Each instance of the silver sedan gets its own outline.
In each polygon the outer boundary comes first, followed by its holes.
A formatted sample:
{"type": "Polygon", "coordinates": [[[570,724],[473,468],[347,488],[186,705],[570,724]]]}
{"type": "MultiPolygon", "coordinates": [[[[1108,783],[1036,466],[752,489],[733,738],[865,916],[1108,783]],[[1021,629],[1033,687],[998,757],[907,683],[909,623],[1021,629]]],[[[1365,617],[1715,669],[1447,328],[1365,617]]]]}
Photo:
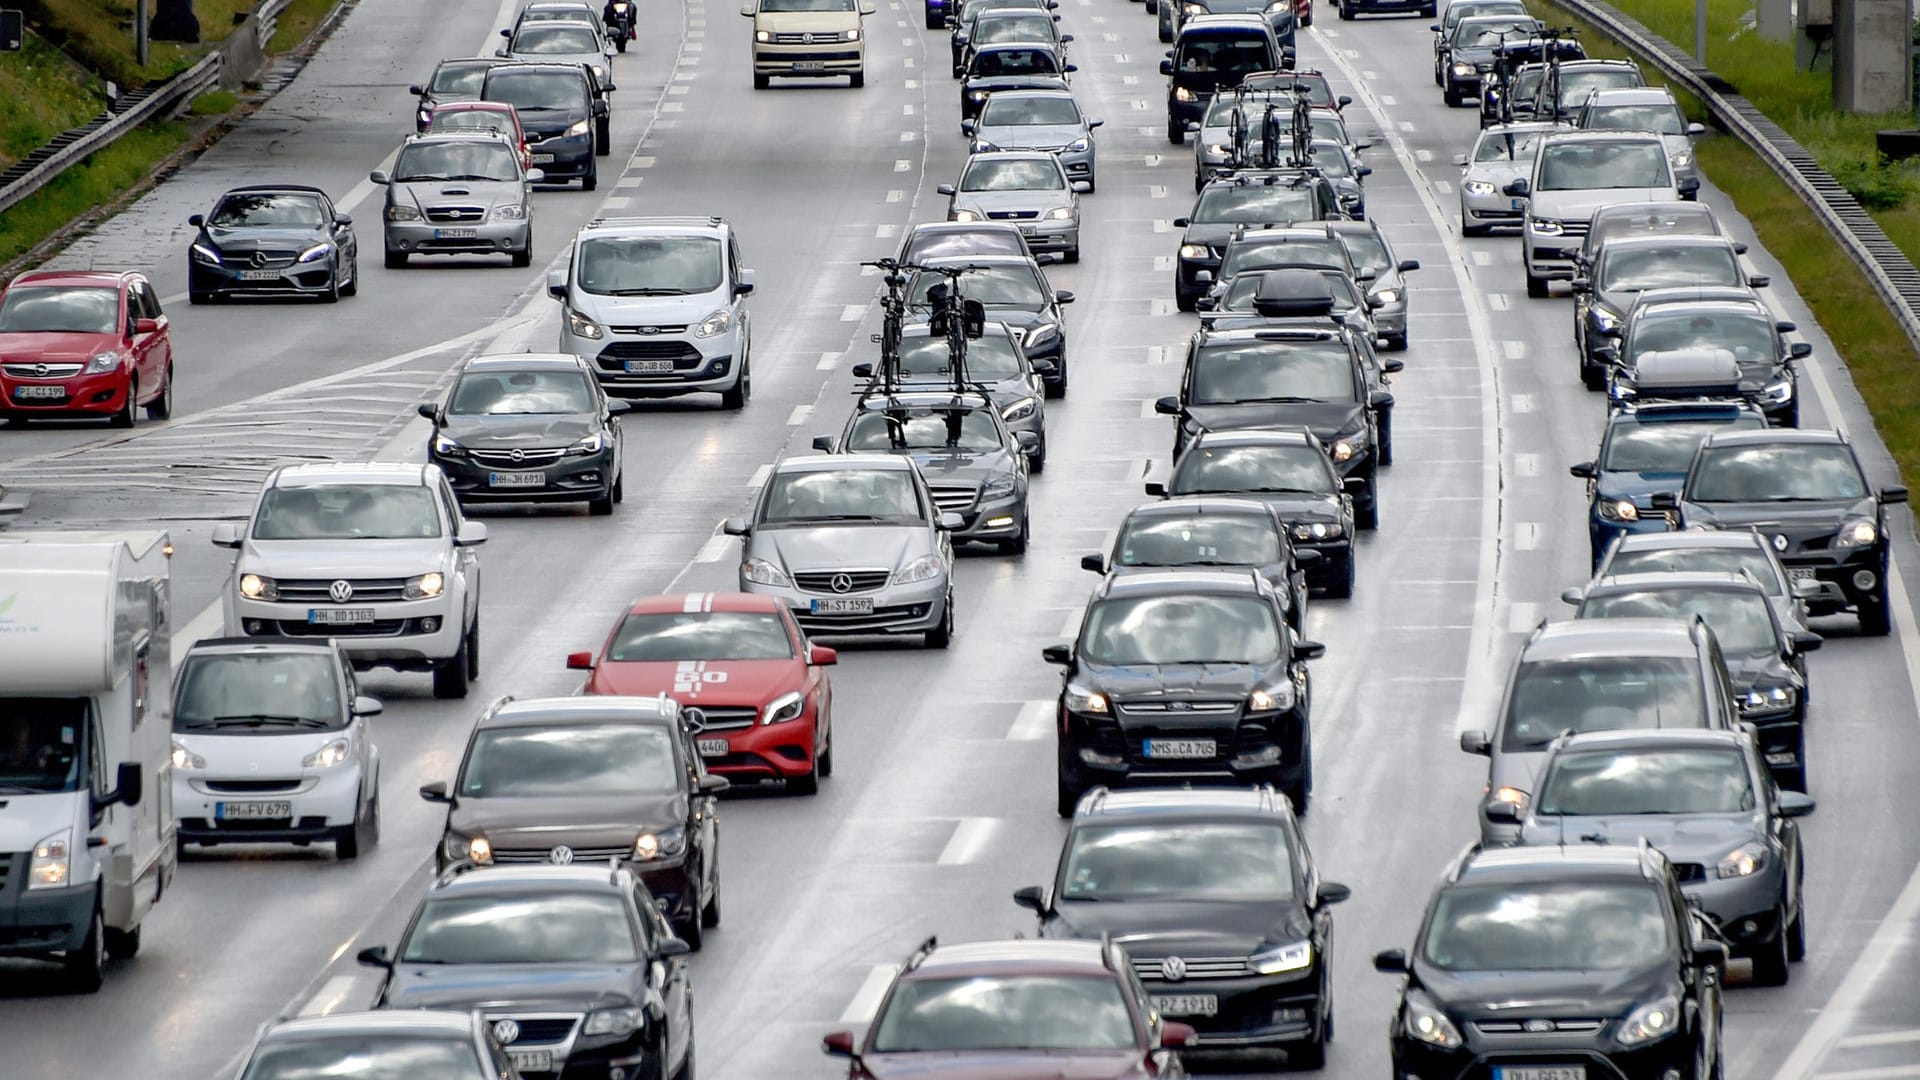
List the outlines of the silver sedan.
{"type": "Polygon", "coordinates": [[[1540,136],[1551,132],[1569,130],[1564,124],[1530,121],[1487,127],[1480,132],[1471,151],[1455,157],[1454,163],[1463,169],[1459,190],[1463,235],[1472,236],[1487,235],[1493,227],[1502,225],[1519,226],[1523,218],[1526,200],[1505,195],[1505,186],[1512,181],[1530,176],[1540,136]]]}
{"type": "Polygon", "coordinates": [[[937,192],[950,197],[948,220],[958,222],[1009,221],[1017,224],[1033,252],[1058,251],[1069,264],[1080,259],[1080,222],[1077,197],[1064,166],[1054,154],[1030,151],[996,151],[972,154],[964,168],[958,184],[938,185],[937,192]]]}
{"type": "Polygon", "coordinates": [[[1069,91],[1033,90],[1028,91],[1003,91],[989,97],[977,119],[962,122],[963,131],[973,137],[972,152],[979,153],[1006,150],[1038,150],[1056,154],[1072,182],[1085,184],[1085,192],[1096,190],[1096,147],[1092,131],[1105,121],[1085,118],[1069,91]]]}

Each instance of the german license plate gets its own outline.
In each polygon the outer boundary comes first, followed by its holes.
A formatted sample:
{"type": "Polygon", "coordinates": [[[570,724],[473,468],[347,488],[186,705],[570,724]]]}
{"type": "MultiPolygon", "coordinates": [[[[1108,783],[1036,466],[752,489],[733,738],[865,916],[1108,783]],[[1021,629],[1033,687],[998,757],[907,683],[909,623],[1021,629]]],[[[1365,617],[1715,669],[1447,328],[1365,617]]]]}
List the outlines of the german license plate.
{"type": "Polygon", "coordinates": [[[531,159],[533,164],[552,164],[555,160],[555,155],[551,153],[534,153],[531,159]]]}
{"type": "Polygon", "coordinates": [[[1789,568],[1789,574],[1791,579],[1797,581],[1803,580],[1810,581],[1817,580],[1817,575],[1815,569],[1811,568],[1789,568]]]}
{"type": "Polygon", "coordinates": [[[508,1056],[517,1070],[524,1072],[553,1072],[552,1051],[540,1050],[516,1050],[508,1049],[508,1056]]]}
{"type": "Polygon", "coordinates": [[[729,744],[726,738],[703,738],[696,741],[698,752],[704,757],[725,757],[729,752],[729,744]]]}
{"type": "Polygon", "coordinates": [[[793,70],[801,72],[815,72],[824,71],[824,63],[819,61],[797,61],[793,63],[793,70]]]}
{"type": "Polygon", "coordinates": [[[519,472],[501,472],[489,473],[489,486],[501,488],[533,488],[544,487],[546,483],[546,474],[542,471],[523,471],[519,472]]]}
{"type": "Polygon", "coordinates": [[[280,270],[257,269],[241,270],[239,276],[242,281],[267,281],[280,279],[283,275],[280,270]]]}
{"type": "Polygon", "coordinates": [[[1586,1080],[1586,1068],[1582,1065],[1561,1065],[1559,1066],[1497,1067],[1493,1070],[1494,1080],[1586,1080]]]}
{"type": "Polygon", "coordinates": [[[261,801],[242,802],[216,802],[216,820],[227,821],[254,820],[279,820],[292,818],[291,803],[286,801],[265,802],[261,801]]]}
{"type": "Polygon", "coordinates": [[[1036,235],[1038,227],[1030,225],[1020,225],[1018,227],[1021,234],[1030,237],[1036,235]]]}
{"type": "Polygon", "coordinates": [[[1195,994],[1193,995],[1154,995],[1151,999],[1154,1009],[1164,1016],[1212,1016],[1218,1013],[1218,1002],[1216,994],[1195,994]]]}
{"type": "Polygon", "coordinates": [[[309,625],[325,625],[330,626],[371,624],[374,620],[374,610],[370,608],[333,608],[329,609],[309,609],[309,625]]]}
{"type": "Polygon", "coordinates": [[[1216,741],[1211,739],[1149,739],[1144,742],[1145,757],[1160,759],[1204,759],[1213,757],[1216,752],[1216,741]]]}
{"type": "Polygon", "coordinates": [[[625,372],[632,374],[671,374],[675,367],[672,360],[630,360],[625,362],[625,372]]]}
{"type": "Polygon", "coordinates": [[[67,395],[66,387],[55,385],[23,385],[15,388],[14,395],[16,399],[25,400],[64,400],[67,395]]]}
{"type": "Polygon", "coordinates": [[[871,613],[874,609],[874,602],[872,598],[816,598],[811,601],[810,609],[813,614],[862,614],[871,613]]]}
{"type": "Polygon", "coordinates": [[[477,237],[477,229],[471,228],[435,228],[435,239],[449,239],[472,238],[477,237]]]}

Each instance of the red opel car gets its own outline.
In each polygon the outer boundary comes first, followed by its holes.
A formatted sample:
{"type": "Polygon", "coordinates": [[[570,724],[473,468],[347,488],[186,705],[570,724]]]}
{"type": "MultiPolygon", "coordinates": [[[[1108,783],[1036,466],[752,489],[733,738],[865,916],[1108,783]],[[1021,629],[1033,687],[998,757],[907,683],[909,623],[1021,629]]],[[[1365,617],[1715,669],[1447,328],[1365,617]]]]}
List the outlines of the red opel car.
{"type": "Polygon", "coordinates": [[[523,169],[532,168],[532,156],[516,107],[504,102],[478,101],[446,102],[436,107],[424,130],[428,134],[452,131],[495,131],[505,136],[517,146],[523,169]]]}
{"type": "Polygon", "coordinates": [[[0,413],[16,426],[32,418],[106,417],[117,427],[132,427],[141,406],[152,419],[166,419],[172,412],[173,358],[169,324],[153,287],[143,274],[128,272],[35,271],[19,275],[0,294],[0,413]]]}
{"type": "Polygon", "coordinates": [[[598,653],[578,652],[568,656],[568,667],[591,672],[583,693],[640,696],[668,695],[678,701],[708,770],[738,783],[747,780],[785,780],[789,792],[815,794],[820,779],[832,775],[831,683],[826,667],[838,662],[834,649],[809,643],[778,598],[740,593],[690,593],[643,598],[633,602],[598,653]]]}

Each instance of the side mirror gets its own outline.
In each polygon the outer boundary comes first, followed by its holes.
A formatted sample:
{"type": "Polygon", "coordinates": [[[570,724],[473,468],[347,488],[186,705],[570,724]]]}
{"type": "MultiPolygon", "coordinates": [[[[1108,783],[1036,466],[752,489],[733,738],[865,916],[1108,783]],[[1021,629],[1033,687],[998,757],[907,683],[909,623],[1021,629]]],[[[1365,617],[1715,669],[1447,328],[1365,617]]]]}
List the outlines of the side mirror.
{"type": "Polygon", "coordinates": [[[871,2],[865,2],[860,5],[860,13],[864,16],[870,16],[875,14],[877,10],[877,6],[871,2]]]}
{"type": "Polygon", "coordinates": [[[1199,133],[1202,129],[1202,124],[1198,121],[1188,121],[1185,126],[1185,130],[1189,133],[1199,133]]]}
{"type": "Polygon", "coordinates": [[[955,512],[942,512],[937,516],[936,527],[943,531],[955,531],[965,526],[965,518],[955,512]]]}
{"type": "Polygon", "coordinates": [[[1352,103],[1353,97],[1346,95],[1342,95],[1336,98],[1336,110],[1343,109],[1352,103]]]}
{"type": "Polygon", "coordinates": [[[659,948],[660,958],[669,959],[689,955],[692,951],[688,943],[676,936],[662,937],[659,948]]]}
{"type": "Polygon", "coordinates": [[[1465,168],[1468,164],[1468,159],[1466,154],[1457,154],[1453,156],[1452,162],[1455,166],[1465,168]]]}
{"type": "Polygon", "coordinates": [[[722,532],[726,535],[745,537],[749,536],[751,532],[751,523],[747,518],[731,517],[724,520],[722,524],[722,532]]]}
{"type": "Polygon", "coordinates": [[[936,192],[941,195],[949,196],[953,196],[956,190],[954,184],[941,184],[936,186],[936,192]]]}
{"type": "Polygon", "coordinates": [[[1428,28],[1431,32],[1438,33],[1443,29],[1439,23],[1429,24],[1428,28]]]}
{"type": "Polygon", "coordinates": [[[1513,197],[1525,197],[1529,195],[1531,190],[1530,182],[1525,178],[1514,180],[1505,185],[1504,193],[1513,197]]]}
{"type": "Polygon", "coordinates": [[[1879,499],[1883,504],[1891,504],[1906,503],[1908,499],[1908,488],[1896,485],[1880,488],[1879,499]]]}
{"type": "Polygon", "coordinates": [[[712,774],[701,776],[698,785],[698,791],[702,794],[716,794],[728,790],[732,783],[725,777],[712,774]]]}
{"type": "Polygon", "coordinates": [[[1320,642],[1305,640],[1296,640],[1293,649],[1293,657],[1298,660],[1308,660],[1321,658],[1325,655],[1326,646],[1320,642]]]}
{"type": "Polygon", "coordinates": [[[1570,606],[1578,606],[1584,602],[1584,590],[1578,586],[1564,590],[1560,595],[1561,601],[1570,606]]]}
{"type": "Polygon", "coordinates": [[[1380,409],[1391,408],[1394,404],[1394,396],[1390,391],[1382,390],[1374,390],[1369,393],[1368,403],[1371,408],[1380,409]]]}
{"type": "MultiPolygon", "coordinates": [[[[1086,125],[1089,129],[1095,129],[1103,126],[1105,122],[1104,119],[1098,118],[1087,120],[1086,125]]],[[[1066,40],[1072,40],[1070,34],[1066,40]]]]}
{"type": "Polygon", "coordinates": [[[1696,966],[1707,967],[1724,970],[1728,960],[1728,953],[1726,945],[1720,942],[1711,940],[1695,942],[1691,950],[1691,957],[1696,966]]]}
{"type": "Polygon", "coordinates": [[[1782,816],[1790,818],[1804,817],[1812,813],[1816,807],[1816,800],[1803,792],[1784,790],[1779,793],[1779,805],[1782,816]]]}
{"type": "Polygon", "coordinates": [[[187,223],[191,226],[197,228],[204,227],[205,222],[203,214],[193,214],[187,219],[187,223]]]}
{"type": "Polygon", "coordinates": [[[438,422],[440,415],[439,405],[429,402],[417,404],[416,409],[417,414],[431,421],[438,422]]]}
{"type": "Polygon", "coordinates": [[[242,543],[239,526],[231,523],[224,523],[216,525],[211,538],[213,545],[229,548],[238,548],[242,543]]]}
{"type": "Polygon", "coordinates": [[[1790,333],[1797,331],[1797,323],[1787,320],[1780,320],[1775,323],[1776,330],[1781,333],[1790,333]]]}
{"type": "Polygon", "coordinates": [[[1490,739],[1487,731],[1478,729],[1461,732],[1459,736],[1459,745],[1461,750],[1467,753],[1485,756],[1490,756],[1490,739]]]}
{"type": "Polygon", "coordinates": [[[1188,217],[1177,217],[1172,220],[1172,227],[1184,229],[1189,227],[1192,220],[1188,217]]]}
{"type": "Polygon", "coordinates": [[[1031,454],[1039,450],[1040,446],[1040,439],[1038,433],[1023,430],[1015,433],[1016,439],[1024,453],[1031,454]]]}
{"type": "Polygon", "coordinates": [[[385,946],[373,946],[360,950],[356,955],[356,962],[362,965],[390,970],[395,966],[385,946]]]}
{"type": "Polygon", "coordinates": [[[1408,970],[1407,958],[1404,951],[1400,949],[1388,949],[1376,953],[1373,958],[1373,965],[1377,972],[1392,974],[1405,974],[1408,970]]]}
{"type": "Polygon", "coordinates": [[[1066,73],[1074,73],[1079,70],[1076,64],[1066,64],[1062,70],[1066,73]]]}
{"type": "Polygon", "coordinates": [[[358,695],[354,698],[351,708],[352,714],[364,717],[379,715],[384,712],[384,706],[382,701],[374,697],[363,695],[358,695]]]}
{"type": "Polygon", "coordinates": [[[470,521],[462,522],[456,535],[455,544],[459,547],[472,547],[485,543],[488,537],[488,527],[483,523],[470,521]]]}
{"type": "Polygon", "coordinates": [[[409,85],[407,88],[408,93],[417,97],[421,96],[425,96],[426,92],[423,86],[419,85],[409,85]]]}
{"type": "Polygon", "coordinates": [[[425,801],[442,804],[450,804],[452,800],[447,783],[443,781],[437,781],[423,785],[418,789],[420,797],[425,801]]]}
{"type": "Polygon", "coordinates": [[[631,412],[635,407],[632,402],[621,399],[610,399],[607,403],[607,415],[612,416],[619,416],[631,412]]]}
{"type": "Polygon", "coordinates": [[[136,320],[133,334],[138,335],[157,333],[159,329],[158,321],[152,318],[143,317],[136,320]]]}
{"type": "Polygon", "coordinates": [[[1155,401],[1154,410],[1157,415],[1180,416],[1182,412],[1178,398],[1173,396],[1162,396],[1155,401]]]}
{"type": "Polygon", "coordinates": [[[1397,268],[1401,273],[1416,271],[1422,268],[1419,260],[1409,259],[1398,261],[1397,268]]]}
{"type": "Polygon", "coordinates": [[[834,448],[834,440],[832,436],[821,435],[814,438],[811,444],[812,449],[819,452],[832,453],[834,448]]]}
{"type": "Polygon", "coordinates": [[[1308,548],[1296,548],[1293,552],[1293,563],[1296,568],[1305,568],[1317,565],[1323,558],[1319,551],[1308,548]]]}
{"type": "Polygon", "coordinates": [[[1373,171],[1370,166],[1360,165],[1354,169],[1354,175],[1358,177],[1365,177],[1371,175],[1373,171]]]}
{"type": "Polygon", "coordinates": [[[511,38],[512,34],[512,30],[509,28],[504,28],[498,31],[499,36],[503,38],[511,38]]]}
{"type": "MultiPolygon", "coordinates": [[[[592,115],[597,118],[601,117],[605,117],[609,115],[609,107],[605,101],[596,99],[592,104],[591,109],[592,115]]],[[[610,91],[614,88],[611,85],[602,87],[605,90],[610,91]]]]}
{"type": "Polygon", "coordinates": [[[813,666],[832,666],[837,664],[837,649],[817,644],[809,644],[808,663],[813,666]]]}
{"type": "Polygon", "coordinates": [[[1792,584],[1792,593],[1796,599],[1804,601],[1813,599],[1819,596],[1822,590],[1818,581],[1807,579],[1793,579],[1792,584]]]}
{"type": "Polygon", "coordinates": [[[1696,122],[1691,122],[1686,125],[1685,132],[1688,136],[1695,136],[1705,134],[1707,128],[1703,124],[1696,122]]]}
{"type": "Polygon", "coordinates": [[[1017,905],[1031,910],[1039,914],[1044,914],[1046,910],[1044,889],[1040,886],[1028,886],[1016,890],[1012,895],[1013,900],[1017,905]]]}
{"type": "Polygon", "coordinates": [[[1794,359],[1803,359],[1811,355],[1813,351],[1812,345],[1807,342],[1794,342],[1789,347],[1789,358],[1794,359]]]}
{"type": "Polygon", "coordinates": [[[1663,511],[1673,511],[1678,509],[1679,501],[1677,495],[1671,492],[1659,492],[1651,495],[1649,501],[1652,509],[1663,511]]]}
{"type": "Polygon", "coordinates": [[[1352,894],[1349,886],[1336,882],[1321,882],[1316,892],[1316,904],[1320,906],[1335,904],[1348,900],[1352,894]]]}
{"type": "Polygon", "coordinates": [[[494,55],[497,58],[507,58],[509,55],[509,49],[502,47],[495,50],[494,55]]]}
{"type": "Polygon", "coordinates": [[[851,1058],[855,1056],[852,1033],[848,1031],[838,1031],[826,1035],[822,1040],[822,1051],[829,1056],[851,1058]]]}
{"type": "Polygon", "coordinates": [[[1165,1020],[1161,1023],[1159,1046],[1164,1049],[1181,1049],[1190,1046],[1197,1037],[1197,1031],[1190,1025],[1179,1021],[1165,1020]]]}
{"type": "Polygon", "coordinates": [[[1104,556],[1099,554],[1090,554],[1082,557],[1080,564],[1082,569],[1098,574],[1105,574],[1107,570],[1106,560],[1104,556]]]}
{"type": "Polygon", "coordinates": [[[740,6],[739,12],[742,17],[753,17],[756,12],[755,6],[751,4],[740,6]]]}
{"type": "Polygon", "coordinates": [[[1214,273],[1210,270],[1203,269],[1195,272],[1195,283],[1198,285],[1209,285],[1213,283],[1214,279],[1214,273]]]}
{"type": "Polygon", "coordinates": [[[526,183],[543,183],[546,179],[546,175],[544,170],[536,167],[527,169],[524,179],[526,183]]]}
{"type": "Polygon", "coordinates": [[[757,275],[753,269],[741,269],[734,287],[734,293],[741,296],[753,294],[757,285],[757,275]]]}
{"type": "Polygon", "coordinates": [[[1795,651],[1803,653],[1819,650],[1825,640],[1820,634],[1805,630],[1793,632],[1792,643],[1795,651]]]}
{"type": "Polygon", "coordinates": [[[1174,72],[1173,65],[1171,60],[1162,60],[1159,65],[1159,73],[1164,76],[1172,76],[1174,72]]]}
{"type": "Polygon", "coordinates": [[[1042,656],[1046,662],[1057,665],[1070,665],[1072,661],[1071,646],[1066,644],[1056,644],[1043,647],[1042,656]]]}
{"type": "Polygon", "coordinates": [[[1570,475],[1576,478],[1591,480],[1596,478],[1597,474],[1596,462],[1589,461],[1573,464],[1568,470],[1570,475]]]}
{"type": "Polygon", "coordinates": [[[335,224],[341,226],[351,226],[353,221],[351,215],[346,213],[336,213],[335,218],[335,224]]]}
{"type": "Polygon", "coordinates": [[[1692,195],[1698,192],[1700,186],[1699,179],[1692,177],[1687,177],[1680,180],[1675,189],[1684,196],[1692,195]]]}
{"type": "Polygon", "coordinates": [[[369,181],[376,185],[386,185],[390,183],[390,178],[387,172],[380,170],[374,170],[369,173],[369,181]]]}
{"type": "Polygon", "coordinates": [[[115,776],[115,788],[101,800],[101,806],[117,803],[130,807],[138,806],[143,797],[144,777],[141,765],[136,762],[122,762],[117,766],[115,776]]]}
{"type": "Polygon", "coordinates": [[[1360,268],[1354,276],[1356,282],[1365,283],[1376,281],[1378,277],[1378,271],[1372,268],[1360,268]]]}
{"type": "Polygon", "coordinates": [[[1504,801],[1495,801],[1488,804],[1484,810],[1488,821],[1506,824],[1516,824],[1520,823],[1521,811],[1519,805],[1515,803],[1504,801]]]}
{"type": "Polygon", "coordinates": [[[1054,296],[1055,302],[1060,305],[1065,305],[1072,304],[1075,300],[1075,295],[1072,291],[1066,290],[1056,290],[1054,296]]]}
{"type": "Polygon", "coordinates": [[[871,379],[874,373],[874,366],[870,363],[853,364],[850,373],[854,378],[871,379]]]}
{"type": "Polygon", "coordinates": [[[1770,286],[1770,276],[1762,274],[1754,274],[1748,276],[1747,281],[1748,286],[1752,288],[1764,288],[1770,286]]]}
{"type": "Polygon", "coordinates": [[[1571,291],[1577,294],[1586,294],[1591,292],[1591,282],[1589,278],[1583,277],[1573,277],[1569,283],[1571,291]]]}
{"type": "Polygon", "coordinates": [[[1146,494],[1158,497],[1166,497],[1169,493],[1168,485],[1164,480],[1154,479],[1145,481],[1143,487],[1146,494]]]}
{"type": "Polygon", "coordinates": [[[1058,369],[1052,360],[1043,358],[1029,360],[1031,371],[1042,376],[1052,374],[1058,369]]]}
{"type": "Polygon", "coordinates": [[[1381,362],[1382,371],[1387,374],[1395,374],[1405,370],[1405,362],[1398,358],[1389,358],[1381,362]]]}
{"type": "Polygon", "coordinates": [[[568,654],[566,660],[566,667],[571,670],[594,670],[594,657],[592,653],[587,651],[577,651],[568,654]]]}
{"type": "Polygon", "coordinates": [[[547,292],[553,299],[565,300],[567,293],[567,283],[564,271],[558,270],[553,270],[548,273],[547,284],[547,292]]]}

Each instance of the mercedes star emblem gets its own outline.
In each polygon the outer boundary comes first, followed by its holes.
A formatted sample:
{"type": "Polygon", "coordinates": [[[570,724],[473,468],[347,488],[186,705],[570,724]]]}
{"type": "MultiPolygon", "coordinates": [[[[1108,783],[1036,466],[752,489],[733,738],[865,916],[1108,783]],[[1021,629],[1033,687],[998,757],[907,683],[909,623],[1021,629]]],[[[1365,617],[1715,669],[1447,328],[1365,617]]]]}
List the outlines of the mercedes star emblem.
{"type": "Polygon", "coordinates": [[[503,1045],[513,1044],[520,1036],[520,1025],[513,1019],[502,1019],[495,1022],[491,1027],[495,1038],[503,1045]]]}
{"type": "Polygon", "coordinates": [[[354,590],[350,581],[342,579],[333,581],[330,585],[328,591],[332,600],[337,603],[345,603],[351,600],[354,594],[354,590]]]}
{"type": "Polygon", "coordinates": [[[567,845],[559,845],[550,850],[548,858],[551,863],[557,865],[570,865],[574,858],[574,851],[567,845]]]}
{"type": "Polygon", "coordinates": [[[837,573],[832,576],[829,583],[832,590],[837,593],[846,593],[852,590],[853,581],[850,575],[846,573],[837,573]]]}
{"type": "Polygon", "coordinates": [[[252,254],[251,260],[254,266],[259,267],[263,267],[268,263],[269,259],[267,255],[264,251],[257,251],[252,254]]]}
{"type": "Polygon", "coordinates": [[[702,709],[695,707],[683,709],[682,714],[683,724],[688,731],[697,733],[706,730],[706,718],[702,709]]]}
{"type": "Polygon", "coordinates": [[[1783,534],[1776,534],[1773,539],[1773,545],[1777,551],[1786,551],[1789,545],[1789,539],[1783,534]]]}
{"type": "Polygon", "coordinates": [[[1170,956],[1163,959],[1161,966],[1163,976],[1167,981],[1174,982],[1182,981],[1187,976],[1187,965],[1185,960],[1178,956],[1170,956]]]}

